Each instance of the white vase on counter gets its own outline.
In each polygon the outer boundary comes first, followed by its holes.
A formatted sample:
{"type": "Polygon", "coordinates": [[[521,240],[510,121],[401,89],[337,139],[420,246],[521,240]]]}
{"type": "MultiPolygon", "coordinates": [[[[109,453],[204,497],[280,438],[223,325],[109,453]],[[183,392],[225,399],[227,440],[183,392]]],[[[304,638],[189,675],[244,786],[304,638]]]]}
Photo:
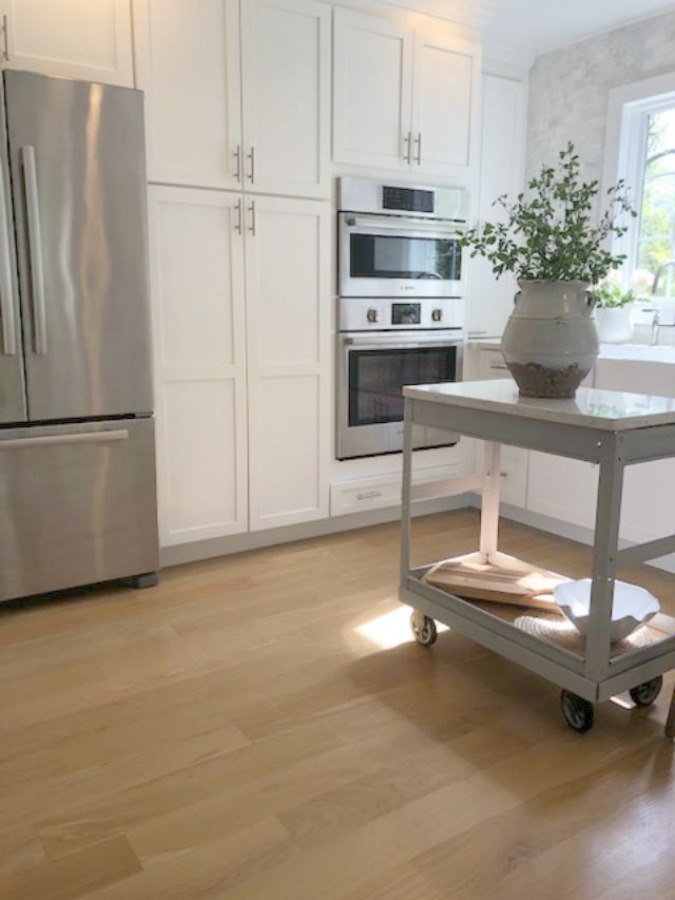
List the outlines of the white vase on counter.
{"type": "Polygon", "coordinates": [[[631,318],[632,304],[628,303],[620,307],[596,307],[595,318],[600,343],[626,343],[630,341],[633,333],[633,328],[631,318]]]}

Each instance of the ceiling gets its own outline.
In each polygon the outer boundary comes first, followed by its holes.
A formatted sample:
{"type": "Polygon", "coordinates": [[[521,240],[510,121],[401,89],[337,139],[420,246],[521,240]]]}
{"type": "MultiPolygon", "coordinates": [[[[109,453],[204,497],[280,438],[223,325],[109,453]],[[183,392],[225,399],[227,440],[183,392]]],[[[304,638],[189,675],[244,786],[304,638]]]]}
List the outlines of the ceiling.
{"type": "Polygon", "coordinates": [[[464,23],[481,30],[486,47],[501,47],[531,58],[546,52],[584,39],[591,36],[669,11],[675,11],[675,0],[563,0],[557,3],[550,0],[385,0],[391,4],[415,9],[428,14],[464,23]]]}

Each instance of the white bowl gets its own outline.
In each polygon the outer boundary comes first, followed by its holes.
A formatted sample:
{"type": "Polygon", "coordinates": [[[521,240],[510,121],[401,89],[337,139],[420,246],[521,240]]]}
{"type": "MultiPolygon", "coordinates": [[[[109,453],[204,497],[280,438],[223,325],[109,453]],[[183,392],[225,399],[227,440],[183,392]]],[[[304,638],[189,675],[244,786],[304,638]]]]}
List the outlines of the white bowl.
{"type": "MultiPolygon", "coordinates": [[[[658,601],[651,593],[641,587],[616,580],[614,586],[614,593],[612,611],[611,642],[621,641],[661,610],[658,601]]],[[[563,583],[554,588],[554,599],[563,614],[574,624],[581,634],[587,634],[590,608],[591,579],[587,578],[563,583]]]]}

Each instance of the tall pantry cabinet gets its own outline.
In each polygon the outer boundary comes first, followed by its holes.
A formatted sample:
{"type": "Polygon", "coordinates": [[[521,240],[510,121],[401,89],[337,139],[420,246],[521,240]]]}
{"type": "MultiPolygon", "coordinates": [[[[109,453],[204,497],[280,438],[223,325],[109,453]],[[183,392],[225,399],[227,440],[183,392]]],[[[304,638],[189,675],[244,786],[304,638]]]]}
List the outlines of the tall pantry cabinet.
{"type": "Polygon", "coordinates": [[[160,533],[163,546],[323,518],[328,512],[330,305],[329,258],[329,197],[330,7],[317,0],[190,0],[134,0],[137,83],[146,93],[152,291],[155,334],[155,385],[157,410],[160,533]]]}

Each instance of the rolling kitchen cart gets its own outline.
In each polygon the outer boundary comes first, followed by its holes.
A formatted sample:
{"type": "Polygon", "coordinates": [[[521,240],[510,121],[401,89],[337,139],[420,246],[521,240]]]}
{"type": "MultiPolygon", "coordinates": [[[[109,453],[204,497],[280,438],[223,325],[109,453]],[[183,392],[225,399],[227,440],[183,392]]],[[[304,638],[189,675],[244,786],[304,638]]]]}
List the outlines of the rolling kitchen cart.
{"type": "MultiPolygon", "coordinates": [[[[581,388],[572,400],[522,399],[513,380],[409,386],[405,391],[400,600],[413,608],[412,625],[417,642],[429,646],[436,638],[435,619],[562,687],[561,706],[568,724],[580,733],[593,725],[593,704],[628,690],[637,706],[651,705],[662,686],[662,673],[675,667],[675,619],[658,613],[647,625],[650,643],[641,647],[610,643],[612,600],[616,570],[675,552],[675,534],[619,550],[619,520],[625,466],[675,456],[675,399],[581,388]],[[592,563],[591,606],[586,640],[579,638],[577,649],[524,630],[504,606],[471,602],[423,581],[431,566],[410,569],[412,434],[414,424],[444,429],[486,441],[483,477],[458,480],[453,493],[482,486],[479,558],[486,563],[499,560],[498,535],[501,443],[598,463],[599,479],[592,563]]],[[[666,725],[666,736],[675,740],[675,694],[666,725]]]]}

